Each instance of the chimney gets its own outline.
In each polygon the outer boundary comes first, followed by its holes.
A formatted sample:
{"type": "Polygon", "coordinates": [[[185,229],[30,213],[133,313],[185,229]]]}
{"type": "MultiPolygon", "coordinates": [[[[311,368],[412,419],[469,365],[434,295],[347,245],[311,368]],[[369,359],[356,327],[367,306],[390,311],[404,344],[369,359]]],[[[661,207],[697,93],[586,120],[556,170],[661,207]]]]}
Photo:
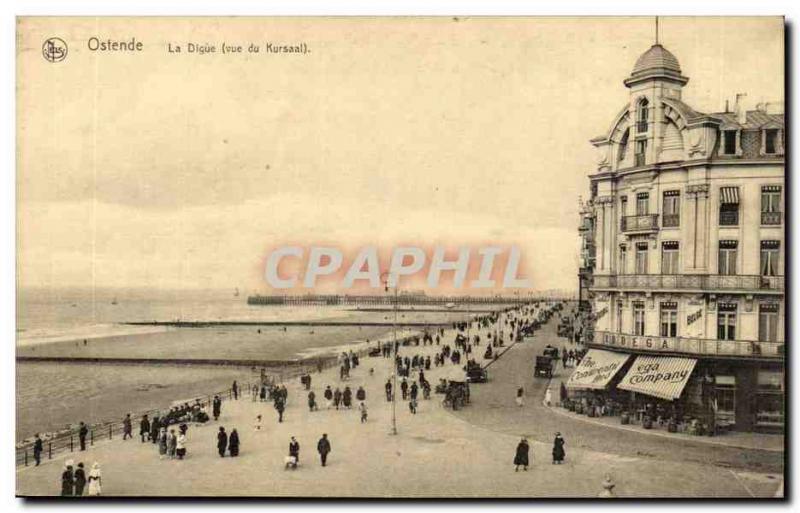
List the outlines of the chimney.
{"type": "Polygon", "coordinates": [[[746,96],[746,93],[737,93],[735,96],[734,113],[739,124],[746,124],[746,111],[744,107],[742,99],[746,96]]]}

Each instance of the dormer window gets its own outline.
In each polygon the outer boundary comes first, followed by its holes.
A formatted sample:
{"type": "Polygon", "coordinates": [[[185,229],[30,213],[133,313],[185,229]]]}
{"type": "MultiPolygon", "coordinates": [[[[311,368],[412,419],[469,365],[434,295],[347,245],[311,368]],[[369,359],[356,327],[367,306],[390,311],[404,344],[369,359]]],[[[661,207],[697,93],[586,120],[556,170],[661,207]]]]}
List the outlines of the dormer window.
{"type": "Polygon", "coordinates": [[[766,129],[764,136],[764,154],[775,154],[777,153],[779,129],[766,129]]]}
{"type": "Polygon", "coordinates": [[[637,112],[636,116],[637,122],[637,133],[646,133],[648,130],[649,103],[647,99],[643,98],[637,105],[637,112]]]}
{"type": "Polygon", "coordinates": [[[723,154],[728,155],[736,155],[737,130],[723,130],[723,154]]]}

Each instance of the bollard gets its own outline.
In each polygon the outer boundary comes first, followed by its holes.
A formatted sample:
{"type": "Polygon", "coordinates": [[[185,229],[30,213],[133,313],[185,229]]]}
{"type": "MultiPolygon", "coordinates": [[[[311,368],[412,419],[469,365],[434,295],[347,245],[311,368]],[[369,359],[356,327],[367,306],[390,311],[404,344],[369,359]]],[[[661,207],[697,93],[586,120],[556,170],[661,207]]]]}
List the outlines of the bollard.
{"type": "Polygon", "coordinates": [[[28,466],[28,458],[27,447],[24,452],[25,467],[26,466],[28,466]]]}
{"type": "Polygon", "coordinates": [[[93,428],[90,432],[90,445],[93,446],[94,438],[94,432],[93,428]]]}
{"type": "Polygon", "coordinates": [[[70,451],[73,452],[74,450],[74,441],[72,433],[70,436],[70,451]]]}
{"type": "Polygon", "coordinates": [[[615,498],[616,496],[613,490],[615,484],[611,478],[607,473],[601,485],[604,490],[597,496],[600,498],[615,498]]]}
{"type": "Polygon", "coordinates": [[[52,442],[49,442],[48,445],[48,459],[52,459],[52,442]]]}
{"type": "Polygon", "coordinates": [[[109,425],[109,439],[112,439],[112,425],[109,425]]]}

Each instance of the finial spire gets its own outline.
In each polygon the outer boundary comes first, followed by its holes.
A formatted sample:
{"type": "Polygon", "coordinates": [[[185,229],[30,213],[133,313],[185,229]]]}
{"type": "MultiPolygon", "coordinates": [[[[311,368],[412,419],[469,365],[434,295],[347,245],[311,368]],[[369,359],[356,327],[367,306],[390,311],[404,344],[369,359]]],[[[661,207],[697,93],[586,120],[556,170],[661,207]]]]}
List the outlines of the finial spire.
{"type": "Polygon", "coordinates": [[[655,18],[655,44],[658,45],[659,43],[659,18],[657,15],[655,18]]]}

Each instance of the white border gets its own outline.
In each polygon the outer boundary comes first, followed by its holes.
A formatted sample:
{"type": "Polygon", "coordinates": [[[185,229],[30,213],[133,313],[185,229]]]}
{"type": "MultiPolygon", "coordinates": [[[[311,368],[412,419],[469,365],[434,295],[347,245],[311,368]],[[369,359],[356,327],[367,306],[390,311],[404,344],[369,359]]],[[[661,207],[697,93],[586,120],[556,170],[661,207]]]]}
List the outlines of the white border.
{"type": "MultiPolygon", "coordinates": [[[[12,511],[21,510],[27,503],[14,498],[15,472],[12,448],[14,440],[14,412],[15,268],[15,79],[15,17],[21,15],[283,15],[566,15],[572,16],[595,15],[785,15],[794,39],[789,41],[787,68],[797,70],[796,27],[791,26],[799,17],[797,0],[760,0],[756,2],[726,2],[721,4],[688,0],[652,3],[612,0],[529,3],[507,0],[463,0],[459,1],[411,0],[399,1],[357,0],[348,2],[328,0],[273,1],[261,4],[253,1],[218,1],[198,0],[190,2],[147,0],[132,2],[84,1],[70,2],[52,1],[8,1],[0,3],[0,25],[2,29],[0,43],[0,104],[2,135],[0,143],[3,164],[3,186],[0,190],[2,245],[0,251],[3,274],[0,302],[0,324],[3,336],[2,378],[4,387],[2,417],[6,439],[2,472],[0,501],[12,511]]],[[[276,504],[242,503],[236,507],[290,509],[301,511],[321,508],[367,508],[411,510],[428,509],[459,511],[468,508],[556,509],[599,508],[601,504],[545,504],[505,503],[494,505],[484,503],[432,504],[404,503],[398,506],[370,503],[353,504],[337,503],[280,503],[276,504]]],[[[705,502],[701,504],[672,503],[646,504],[648,508],[680,508],[684,510],[750,508],[754,504],[717,504],[705,502]]],[[[154,511],[196,508],[196,504],[165,503],[157,504],[119,504],[113,507],[120,510],[147,508],[154,511]]],[[[800,180],[794,177],[791,190],[794,203],[792,226],[796,228],[800,223],[797,206],[800,180]]],[[[792,394],[793,427],[797,425],[798,392],[792,394]]],[[[55,510],[67,510],[62,504],[46,503],[37,507],[55,510]]],[[[204,510],[231,507],[220,503],[201,506],[204,510]]],[[[800,318],[800,306],[793,304],[793,318],[800,318]]],[[[792,102],[791,119],[796,119],[796,101],[792,102]]],[[[793,138],[789,153],[794,156],[797,146],[793,138]]],[[[794,86],[786,98],[796,98],[794,86]]],[[[792,280],[793,291],[797,291],[798,281],[792,280]]],[[[787,175],[793,175],[793,169],[787,169],[787,175]]]]}

